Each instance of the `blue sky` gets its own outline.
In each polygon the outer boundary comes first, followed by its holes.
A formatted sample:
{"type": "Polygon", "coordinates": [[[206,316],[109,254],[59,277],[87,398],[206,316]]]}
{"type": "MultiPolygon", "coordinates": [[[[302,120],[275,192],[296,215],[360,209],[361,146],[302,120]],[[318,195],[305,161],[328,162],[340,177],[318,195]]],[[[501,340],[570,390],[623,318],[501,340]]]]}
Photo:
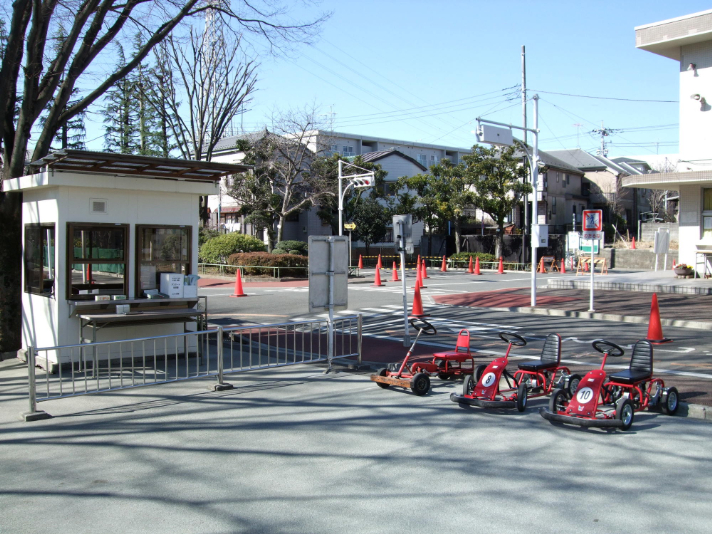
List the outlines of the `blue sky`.
{"type": "MultiPolygon", "coordinates": [[[[594,151],[601,141],[589,132],[602,125],[619,131],[609,137],[609,156],[677,152],[678,103],[607,100],[601,98],[678,101],[678,63],[635,48],[634,27],[709,9],[709,2],[691,0],[681,3],[654,0],[594,1],[425,1],[362,0],[358,2],[324,1],[316,10],[292,12],[300,18],[318,10],[334,12],[314,46],[301,47],[288,59],[262,58],[257,92],[242,121],[245,131],[264,127],[272,110],[316,105],[336,131],[461,147],[474,145],[475,118],[481,115],[492,120],[522,125],[521,100],[507,101],[507,95],[521,84],[521,46],[526,45],[528,95],[540,94],[540,147],[545,150],[579,147],[594,151]],[[599,97],[595,99],[550,94],[561,93],[599,97]]],[[[532,120],[533,108],[530,102],[528,119],[532,120]]]]}

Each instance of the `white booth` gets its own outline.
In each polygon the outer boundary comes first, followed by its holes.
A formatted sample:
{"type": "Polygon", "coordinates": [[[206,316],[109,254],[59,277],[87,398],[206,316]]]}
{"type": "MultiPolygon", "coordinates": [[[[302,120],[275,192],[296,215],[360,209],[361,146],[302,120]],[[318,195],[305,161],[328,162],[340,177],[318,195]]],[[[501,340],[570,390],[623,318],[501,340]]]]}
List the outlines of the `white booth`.
{"type": "MultiPolygon", "coordinates": [[[[217,194],[219,181],[223,176],[245,171],[248,166],[71,150],[62,150],[32,163],[33,174],[5,181],[6,190],[23,192],[23,347],[52,347],[94,341],[106,341],[182,333],[206,311],[199,309],[195,276],[198,258],[199,196],[217,194]],[[158,294],[164,281],[172,288],[168,299],[158,294]],[[193,285],[179,287],[187,281],[193,285]]],[[[51,360],[37,363],[47,367],[62,363],[51,360]]]]}

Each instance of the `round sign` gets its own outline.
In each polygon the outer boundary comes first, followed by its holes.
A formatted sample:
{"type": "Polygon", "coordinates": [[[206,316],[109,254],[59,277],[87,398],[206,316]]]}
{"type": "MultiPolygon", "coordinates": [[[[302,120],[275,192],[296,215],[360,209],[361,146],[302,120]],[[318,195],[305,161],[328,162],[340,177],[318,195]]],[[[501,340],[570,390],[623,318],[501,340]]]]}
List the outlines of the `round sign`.
{"type": "Polygon", "coordinates": [[[482,386],[485,387],[489,387],[493,385],[495,383],[496,377],[495,373],[491,372],[483,376],[481,380],[482,382],[482,386]]]}
{"type": "Polygon", "coordinates": [[[586,404],[592,400],[594,396],[593,390],[589,387],[585,387],[578,390],[576,396],[578,403],[582,404],[586,404]]]}

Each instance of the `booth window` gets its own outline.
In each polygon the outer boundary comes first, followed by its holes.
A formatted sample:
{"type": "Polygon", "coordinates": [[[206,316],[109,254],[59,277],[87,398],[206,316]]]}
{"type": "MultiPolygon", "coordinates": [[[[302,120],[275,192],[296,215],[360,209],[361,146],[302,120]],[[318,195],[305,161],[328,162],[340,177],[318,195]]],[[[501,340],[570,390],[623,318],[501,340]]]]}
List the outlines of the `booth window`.
{"type": "Polygon", "coordinates": [[[25,230],[24,266],[25,282],[25,292],[45,296],[51,296],[54,292],[55,266],[55,224],[26,224],[25,230]]]}
{"type": "Polygon", "coordinates": [[[172,273],[191,274],[191,226],[159,226],[137,225],[136,298],[144,296],[144,291],[150,289],[158,289],[160,285],[159,279],[161,273],[172,273]]]}
{"type": "Polygon", "coordinates": [[[127,275],[129,226],[120,224],[105,224],[69,223],[67,254],[68,271],[67,299],[86,300],[94,299],[96,295],[128,295],[128,280],[127,275]]]}

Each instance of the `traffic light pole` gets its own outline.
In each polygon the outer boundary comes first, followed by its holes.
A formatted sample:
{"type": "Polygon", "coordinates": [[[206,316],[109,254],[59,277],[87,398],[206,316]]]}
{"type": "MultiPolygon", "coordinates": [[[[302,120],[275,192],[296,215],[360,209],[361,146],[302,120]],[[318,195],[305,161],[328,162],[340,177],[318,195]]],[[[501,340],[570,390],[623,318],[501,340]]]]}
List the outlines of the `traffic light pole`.
{"type": "Polygon", "coordinates": [[[338,190],[339,236],[343,236],[343,203],[345,195],[351,187],[358,188],[364,188],[373,187],[375,180],[375,173],[339,159],[338,164],[338,190]],[[349,166],[365,172],[361,174],[343,176],[343,166],[349,166]],[[350,180],[345,189],[343,187],[342,180],[347,177],[350,180]]]}

